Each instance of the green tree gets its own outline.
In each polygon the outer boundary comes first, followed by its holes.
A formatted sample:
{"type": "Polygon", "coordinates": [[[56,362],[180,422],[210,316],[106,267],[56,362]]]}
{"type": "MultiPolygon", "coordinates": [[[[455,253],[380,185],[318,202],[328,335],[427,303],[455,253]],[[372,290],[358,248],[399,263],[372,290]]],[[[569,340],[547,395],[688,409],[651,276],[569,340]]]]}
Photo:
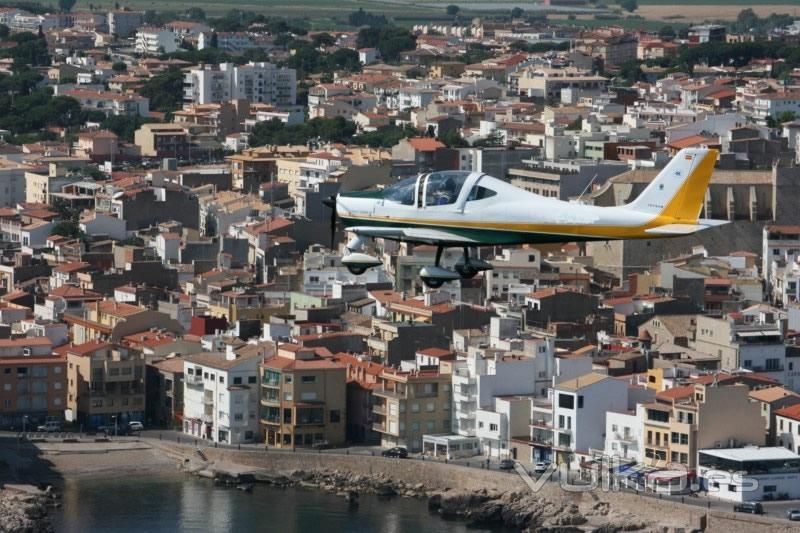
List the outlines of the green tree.
{"type": "Polygon", "coordinates": [[[523,17],[524,13],[525,13],[523,9],[519,7],[514,7],[511,11],[511,18],[514,19],[518,19],[522,17],[523,17]]]}
{"type": "Polygon", "coordinates": [[[136,116],[129,117],[125,116],[110,115],[101,122],[101,128],[111,131],[116,134],[119,138],[128,142],[133,142],[136,129],[140,128],[142,124],[154,122],[153,119],[136,116]]]}
{"type": "Polygon", "coordinates": [[[313,36],[312,40],[312,44],[316,47],[327,47],[335,45],[336,40],[333,36],[328,33],[319,33],[313,36]]]}
{"type": "Polygon", "coordinates": [[[63,12],[70,12],[76,3],[76,0],[58,0],[59,9],[63,12]]]}
{"type": "Polygon", "coordinates": [[[409,126],[401,127],[394,125],[390,125],[382,127],[370,132],[363,133],[352,138],[351,143],[356,145],[367,146],[374,148],[386,148],[394,146],[402,139],[415,136],[417,134],[413,127],[409,126]]]}
{"type": "Polygon", "coordinates": [[[82,238],[83,234],[77,221],[73,220],[64,220],[54,225],[51,229],[50,235],[58,235],[69,238],[82,238]]]}
{"type": "Polygon", "coordinates": [[[504,146],[505,144],[504,138],[501,132],[495,129],[488,136],[473,143],[473,146],[484,147],[491,147],[504,146]]]}
{"type": "Polygon", "coordinates": [[[468,147],[469,143],[462,136],[459,130],[455,129],[451,130],[447,130],[443,132],[439,135],[438,140],[444,144],[449,148],[461,148],[468,147]]]}
{"type": "Polygon", "coordinates": [[[635,12],[638,8],[638,4],[637,0],[618,0],[619,5],[625,10],[629,12],[635,12]]]}
{"type": "Polygon", "coordinates": [[[461,8],[457,5],[451,4],[446,7],[446,11],[447,15],[455,17],[455,16],[459,14],[461,8]]]}
{"type": "Polygon", "coordinates": [[[379,28],[368,27],[360,30],[357,37],[357,48],[377,48],[380,52],[385,61],[394,61],[398,60],[400,55],[403,51],[412,50],[416,47],[416,37],[406,29],[395,26],[387,26],[379,28]]]}
{"type": "Polygon", "coordinates": [[[121,61],[117,61],[112,64],[112,69],[113,71],[119,73],[128,71],[127,70],[127,66],[125,62],[121,61]]]}
{"type": "Polygon", "coordinates": [[[173,69],[157,75],[149,79],[139,90],[139,94],[149,98],[150,109],[161,112],[170,112],[181,108],[182,104],[183,84],[183,73],[178,69],[173,69]]]}
{"type": "Polygon", "coordinates": [[[8,26],[4,24],[0,24],[0,39],[4,40],[8,38],[10,34],[10,30],[8,26]]]}
{"type": "Polygon", "coordinates": [[[661,27],[658,34],[660,39],[665,40],[671,40],[675,38],[677,34],[674,28],[669,25],[661,27]]]}
{"type": "Polygon", "coordinates": [[[583,117],[579,116],[569,124],[566,129],[569,130],[581,130],[583,122],[583,117]]]}
{"type": "Polygon", "coordinates": [[[198,21],[206,21],[206,14],[204,10],[198,7],[191,7],[186,10],[185,14],[185,18],[189,20],[198,21]]]}

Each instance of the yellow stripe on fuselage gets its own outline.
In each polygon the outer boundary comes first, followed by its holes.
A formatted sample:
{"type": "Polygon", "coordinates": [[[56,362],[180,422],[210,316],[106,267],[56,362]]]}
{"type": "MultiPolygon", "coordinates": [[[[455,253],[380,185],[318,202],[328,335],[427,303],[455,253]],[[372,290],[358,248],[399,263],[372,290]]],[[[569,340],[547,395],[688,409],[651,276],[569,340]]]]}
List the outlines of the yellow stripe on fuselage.
{"type": "Polygon", "coordinates": [[[369,220],[402,224],[406,223],[412,226],[442,226],[454,228],[511,231],[525,233],[561,235],[581,237],[620,239],[646,238],[651,239],[658,236],[646,233],[646,230],[670,224],[697,224],[702,202],[710,180],[717,157],[717,150],[710,150],[692,172],[661,212],[645,224],[633,226],[581,224],[539,224],[504,222],[463,221],[364,215],[348,216],[346,218],[369,220]]]}

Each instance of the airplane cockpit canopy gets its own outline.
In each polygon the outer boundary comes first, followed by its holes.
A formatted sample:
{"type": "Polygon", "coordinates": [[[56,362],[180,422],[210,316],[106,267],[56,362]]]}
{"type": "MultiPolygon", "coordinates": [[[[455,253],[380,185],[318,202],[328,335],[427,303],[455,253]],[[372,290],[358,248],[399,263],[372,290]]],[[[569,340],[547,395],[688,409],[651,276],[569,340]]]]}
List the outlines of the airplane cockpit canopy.
{"type": "Polygon", "coordinates": [[[447,205],[455,203],[465,183],[471,172],[467,171],[443,171],[432,173],[428,175],[425,191],[425,206],[436,206],[447,205]]]}
{"type": "Polygon", "coordinates": [[[406,178],[393,185],[385,188],[382,196],[386,200],[411,206],[415,204],[415,193],[419,190],[420,200],[424,190],[425,206],[437,206],[454,204],[458,198],[463,187],[471,173],[470,171],[440,171],[424,175],[406,178]]]}

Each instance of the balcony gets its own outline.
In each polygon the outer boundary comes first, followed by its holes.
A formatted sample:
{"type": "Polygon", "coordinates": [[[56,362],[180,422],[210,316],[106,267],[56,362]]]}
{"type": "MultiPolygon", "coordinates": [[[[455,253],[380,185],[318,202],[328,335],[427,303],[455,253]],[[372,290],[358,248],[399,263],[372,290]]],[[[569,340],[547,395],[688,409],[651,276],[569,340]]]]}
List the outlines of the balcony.
{"type": "Polygon", "coordinates": [[[540,419],[531,420],[530,427],[548,429],[553,430],[553,425],[551,421],[540,419]]]}
{"type": "Polygon", "coordinates": [[[264,424],[279,425],[280,423],[280,418],[278,417],[272,417],[262,416],[260,419],[261,423],[264,424]]]}
{"type": "Polygon", "coordinates": [[[632,434],[625,434],[615,433],[614,435],[615,439],[621,442],[624,442],[631,443],[635,444],[637,441],[636,437],[632,434]]]}
{"type": "Polygon", "coordinates": [[[397,393],[397,392],[391,390],[375,389],[372,392],[375,396],[383,398],[400,400],[405,398],[405,396],[397,393]]]}
{"type": "Polygon", "coordinates": [[[203,400],[203,404],[207,406],[213,406],[214,404],[214,400],[213,396],[204,396],[203,400]]]}
{"type": "Polygon", "coordinates": [[[206,424],[213,424],[213,416],[205,413],[200,416],[201,421],[206,424]]]}
{"type": "Polygon", "coordinates": [[[190,375],[186,374],[184,379],[186,384],[192,386],[203,386],[203,379],[202,375],[190,375]]]}
{"type": "Polygon", "coordinates": [[[647,442],[646,446],[650,448],[661,450],[668,450],[670,445],[666,442],[657,443],[653,442],[647,442]]]}
{"type": "Polygon", "coordinates": [[[273,398],[265,397],[261,397],[259,402],[263,405],[279,405],[280,403],[280,398],[278,397],[273,398]]]}
{"type": "Polygon", "coordinates": [[[374,352],[379,352],[385,354],[389,352],[388,346],[389,342],[378,337],[367,337],[367,346],[374,352]]]}

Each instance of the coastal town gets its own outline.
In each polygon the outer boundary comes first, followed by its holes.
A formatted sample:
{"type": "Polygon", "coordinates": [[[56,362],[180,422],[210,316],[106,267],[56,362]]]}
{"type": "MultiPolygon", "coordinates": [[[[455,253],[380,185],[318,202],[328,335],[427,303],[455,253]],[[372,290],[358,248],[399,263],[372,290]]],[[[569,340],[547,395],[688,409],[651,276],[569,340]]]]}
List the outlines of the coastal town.
{"type": "Polygon", "coordinates": [[[638,2],[558,0],[476,14],[465,6],[441,4],[438,15],[406,25],[364,8],[341,13],[340,25],[318,30],[309,20],[232,10],[213,16],[199,7],[165,12],[61,0],[57,4],[5,3],[0,18],[0,431],[23,439],[102,434],[112,441],[137,436],[254,453],[350,451],[522,472],[590,482],[611,475],[614,485],[655,496],[696,498],[740,512],[800,521],[800,19],[743,8],[731,21],[672,19],[635,27],[638,2]],[[676,155],[689,148],[719,152],[699,218],[726,222],[697,234],[662,238],[479,247],[480,271],[464,270],[462,250],[375,237],[363,243],[376,265],[360,270],[344,262],[352,235],[337,219],[331,197],[387,188],[417,176],[451,171],[491,176],[533,194],[588,206],[621,206],[631,203],[676,155]],[[461,274],[436,288],[423,280],[422,270],[438,263],[461,274]]]}

